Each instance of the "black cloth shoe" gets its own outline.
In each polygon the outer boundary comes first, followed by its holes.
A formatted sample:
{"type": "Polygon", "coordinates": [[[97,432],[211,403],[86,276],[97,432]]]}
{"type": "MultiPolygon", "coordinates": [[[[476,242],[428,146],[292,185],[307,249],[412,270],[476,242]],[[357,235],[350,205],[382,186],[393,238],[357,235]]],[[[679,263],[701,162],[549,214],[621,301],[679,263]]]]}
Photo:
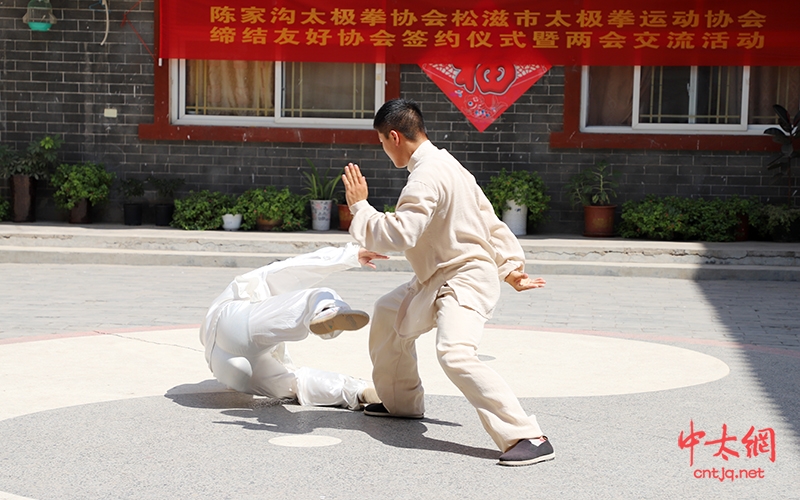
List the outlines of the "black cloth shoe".
{"type": "Polygon", "coordinates": [[[405,418],[408,419],[422,419],[424,415],[420,414],[412,415],[405,415],[391,414],[385,407],[382,403],[375,403],[367,405],[364,409],[364,415],[383,417],[405,418]]]}
{"type": "Polygon", "coordinates": [[[529,465],[545,461],[553,460],[555,456],[553,447],[550,442],[545,436],[545,441],[535,447],[531,439],[525,439],[520,441],[510,449],[499,457],[499,464],[509,466],[520,466],[529,465]]]}

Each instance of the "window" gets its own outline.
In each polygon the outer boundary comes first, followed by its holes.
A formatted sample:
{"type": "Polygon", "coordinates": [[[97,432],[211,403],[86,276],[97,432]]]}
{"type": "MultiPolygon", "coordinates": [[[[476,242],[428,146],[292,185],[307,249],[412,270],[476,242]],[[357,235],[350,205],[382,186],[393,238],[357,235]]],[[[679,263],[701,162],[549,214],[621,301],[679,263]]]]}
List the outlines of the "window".
{"type": "Polygon", "coordinates": [[[581,94],[581,132],[636,134],[762,134],[764,129],[777,123],[772,107],[776,103],[796,112],[800,107],[800,67],[598,67],[583,67],[581,94]]]}
{"type": "Polygon", "coordinates": [[[318,63],[253,61],[226,61],[176,60],[171,62],[170,113],[172,124],[247,127],[362,129],[371,130],[374,113],[384,101],[384,64],[318,63]]]}

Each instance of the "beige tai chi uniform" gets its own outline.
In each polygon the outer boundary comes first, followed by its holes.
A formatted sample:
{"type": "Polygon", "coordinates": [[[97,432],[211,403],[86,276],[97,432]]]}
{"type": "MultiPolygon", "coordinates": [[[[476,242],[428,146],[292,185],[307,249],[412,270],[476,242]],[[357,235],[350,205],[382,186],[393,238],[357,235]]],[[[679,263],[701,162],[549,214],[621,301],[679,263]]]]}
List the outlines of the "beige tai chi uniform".
{"type": "Polygon", "coordinates": [[[445,150],[436,148],[430,141],[424,141],[411,156],[407,168],[410,174],[398,200],[395,214],[377,212],[365,199],[352,205],[353,218],[349,232],[362,246],[377,252],[403,251],[415,273],[414,279],[379,299],[376,303],[371,325],[369,346],[375,387],[386,409],[396,415],[420,415],[424,413],[423,389],[417,368],[415,339],[437,326],[436,350],[440,364],[449,378],[476,408],[483,425],[502,452],[506,451],[520,440],[542,436],[535,416],[528,416],[507,384],[497,373],[478,359],[477,350],[485,322],[489,319],[500,296],[500,283],[512,270],[524,270],[524,254],[518,241],[505,224],[497,218],[490,203],[472,175],[445,150]]]}

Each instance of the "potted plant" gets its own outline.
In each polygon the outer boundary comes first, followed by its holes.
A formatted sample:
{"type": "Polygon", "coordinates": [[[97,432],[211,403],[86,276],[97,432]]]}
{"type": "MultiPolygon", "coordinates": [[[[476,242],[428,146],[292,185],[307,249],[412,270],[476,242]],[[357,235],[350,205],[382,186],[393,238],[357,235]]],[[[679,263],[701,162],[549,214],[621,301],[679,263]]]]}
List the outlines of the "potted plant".
{"type": "Polygon", "coordinates": [[[57,160],[57,153],[63,142],[59,136],[45,136],[36,141],[31,142],[24,153],[20,154],[6,147],[0,151],[0,173],[4,178],[8,178],[10,183],[12,215],[12,222],[35,222],[36,190],[38,180],[47,178],[57,160]]]}
{"type": "Polygon", "coordinates": [[[767,128],[764,133],[772,136],[773,140],[781,145],[780,151],[767,165],[767,169],[778,169],[776,176],[780,176],[783,172],[786,174],[788,181],[787,202],[789,207],[793,207],[793,181],[791,171],[791,164],[793,159],[800,156],[800,147],[795,148],[795,143],[800,137],[800,111],[792,118],[783,106],[777,104],[772,106],[777,115],[780,128],[776,127],[767,128]]]}
{"type": "Polygon", "coordinates": [[[222,221],[222,229],[229,231],[237,231],[241,226],[243,216],[238,210],[238,205],[237,198],[234,196],[228,195],[220,206],[220,210],[222,221]]]}
{"type": "Polygon", "coordinates": [[[241,229],[247,230],[254,228],[265,231],[276,230],[301,230],[307,227],[306,205],[308,197],[291,193],[287,187],[280,190],[273,186],[269,186],[265,188],[257,188],[246,191],[237,199],[234,210],[242,215],[241,229]]]}
{"type": "Polygon", "coordinates": [[[121,181],[119,189],[123,196],[123,220],[125,225],[137,226],[142,225],[143,219],[143,215],[144,195],[145,191],[144,186],[144,181],[134,178],[126,178],[121,181]]]}
{"type": "Polygon", "coordinates": [[[618,176],[610,171],[608,164],[605,160],[601,160],[592,168],[584,169],[570,178],[564,188],[571,200],[574,206],[584,206],[584,235],[594,237],[608,237],[614,235],[614,213],[617,205],[611,205],[611,199],[616,197],[615,188],[619,186],[614,179],[618,176]]]}
{"type": "Polygon", "coordinates": [[[304,189],[307,193],[311,206],[312,229],[323,231],[329,230],[333,203],[335,200],[335,192],[341,178],[341,174],[334,175],[333,177],[328,177],[329,168],[321,175],[313,163],[309,159],[305,159],[311,168],[311,172],[303,172],[304,180],[304,189]]]}
{"type": "Polygon", "coordinates": [[[107,200],[115,175],[106,171],[103,165],[90,162],[75,164],[61,164],[51,178],[51,183],[55,189],[54,198],[57,206],[70,211],[69,223],[91,223],[91,207],[107,200]]]}
{"type": "Polygon", "coordinates": [[[491,177],[488,185],[484,188],[484,192],[491,203],[496,213],[509,227],[514,235],[527,235],[527,221],[534,226],[544,218],[544,212],[549,208],[550,196],[546,195],[543,181],[537,172],[524,170],[508,171],[502,168],[499,174],[491,177]]]}
{"type": "Polygon", "coordinates": [[[168,177],[158,177],[150,174],[145,181],[156,189],[156,200],[154,205],[155,217],[155,226],[169,226],[172,220],[174,209],[175,191],[185,183],[184,178],[168,177]]]}
{"type": "Polygon", "coordinates": [[[220,228],[223,224],[222,217],[223,213],[229,211],[234,203],[231,196],[223,193],[206,190],[202,190],[198,192],[191,191],[184,199],[175,200],[175,209],[171,223],[173,227],[189,230],[211,230],[220,228]]]}

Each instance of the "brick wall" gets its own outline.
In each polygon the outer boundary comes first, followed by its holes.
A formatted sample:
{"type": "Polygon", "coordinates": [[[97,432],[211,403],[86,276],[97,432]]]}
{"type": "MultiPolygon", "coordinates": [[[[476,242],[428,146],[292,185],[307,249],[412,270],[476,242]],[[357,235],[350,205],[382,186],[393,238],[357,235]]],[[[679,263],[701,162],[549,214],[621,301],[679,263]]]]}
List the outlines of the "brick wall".
{"type": "MultiPolygon", "coordinates": [[[[126,16],[131,24],[121,26],[124,12],[134,3],[111,2],[110,27],[107,42],[100,46],[105,30],[105,11],[89,9],[91,2],[54,2],[58,23],[47,33],[32,32],[21,20],[28,0],[0,0],[0,52],[2,59],[0,89],[0,142],[22,149],[30,141],[45,134],[60,134],[65,140],[61,157],[64,162],[91,161],[103,163],[119,176],[156,174],[182,176],[187,182],[178,195],[203,188],[238,194],[253,186],[273,184],[300,192],[302,184],[300,170],[306,168],[305,158],[312,159],[318,168],[340,167],[350,161],[359,162],[369,179],[371,202],[381,210],[384,204],[394,204],[405,179],[405,171],[394,168],[379,146],[353,146],[306,144],[140,141],[137,135],[137,125],[153,121],[153,59],[148,49],[153,50],[153,1],[145,0],[126,16]],[[118,118],[105,118],[104,109],[116,109],[118,118]],[[140,41],[133,27],[140,33],[148,47],[140,41]]],[[[535,232],[580,233],[583,213],[568,205],[560,189],[568,177],[579,169],[605,158],[621,174],[618,202],[640,198],[649,193],[707,197],[737,195],[776,199],[784,195],[764,168],[768,155],[763,154],[622,150],[551,150],[548,144],[549,132],[562,129],[564,75],[562,68],[553,68],[483,133],[478,133],[416,65],[404,65],[401,74],[401,93],[420,102],[432,142],[451,151],[483,183],[501,168],[535,170],[541,174],[553,199],[549,220],[535,232]]],[[[40,186],[37,215],[40,220],[66,220],[66,214],[54,207],[48,185],[40,186]]],[[[115,192],[108,205],[95,210],[95,220],[121,222],[121,199],[115,192]]],[[[8,187],[1,186],[0,196],[8,196],[8,187]]]]}

